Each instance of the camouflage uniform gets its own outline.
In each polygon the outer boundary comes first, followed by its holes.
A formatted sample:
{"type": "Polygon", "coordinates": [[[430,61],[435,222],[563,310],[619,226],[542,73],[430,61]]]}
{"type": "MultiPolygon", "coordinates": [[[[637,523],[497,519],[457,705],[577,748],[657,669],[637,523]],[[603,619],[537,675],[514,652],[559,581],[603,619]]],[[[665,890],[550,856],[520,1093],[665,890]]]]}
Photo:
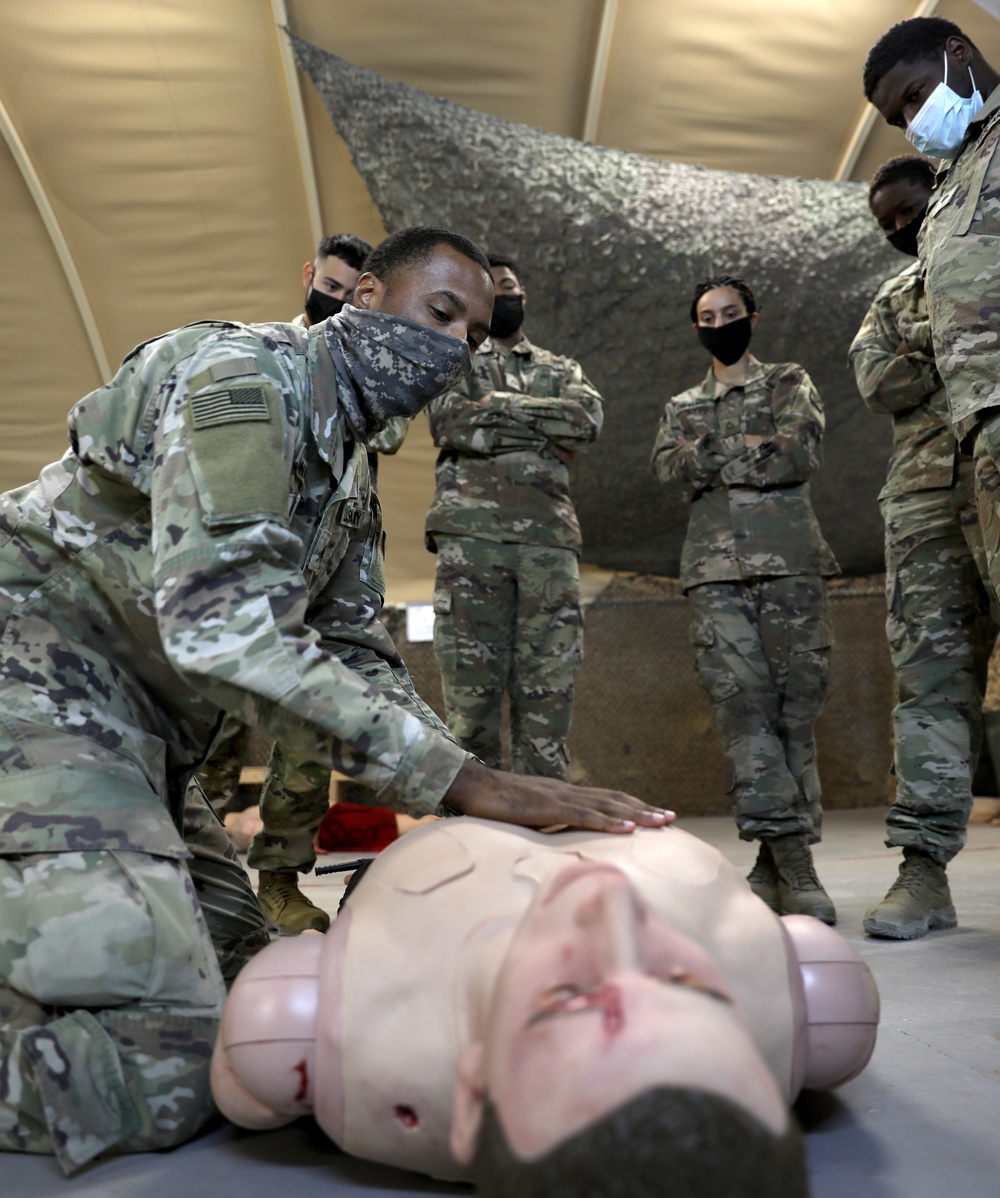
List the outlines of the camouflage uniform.
{"type": "Polygon", "coordinates": [[[974,490],[993,593],[1000,593],[1000,341],[997,334],[997,312],[1000,307],[1000,158],[995,154],[1000,137],[1000,88],[996,88],[968,127],[963,143],[931,199],[920,235],[920,255],[926,270],[925,282],[935,361],[947,391],[952,431],[958,443],[974,457],[974,490]]]}
{"type": "Polygon", "coordinates": [[[577,362],[541,349],[524,337],[509,350],[489,338],[477,353],[473,374],[460,389],[441,395],[427,408],[432,438],[441,451],[436,466],[436,492],[426,520],[426,545],[438,555],[434,597],[435,622],[434,649],[442,677],[447,722],[460,744],[493,767],[501,764],[500,717],[504,691],[510,698],[511,765],[516,772],[566,778],[570,767],[567,747],[574,682],[583,651],[578,562],[581,545],[579,525],[569,492],[569,472],[554,447],[573,452],[597,438],[603,422],[603,402],[577,362]]]}
{"type": "Polygon", "coordinates": [[[821,829],[820,793],[813,726],[827,696],[831,631],[824,577],[838,572],[837,564],[820,531],[810,502],[808,479],[820,463],[824,418],[820,399],[806,372],[795,363],[763,364],[751,356],[744,387],[730,387],[716,382],[712,369],[701,384],[667,401],[653,451],[652,468],[661,482],[678,481],[693,497],[681,561],[681,580],[693,607],[692,635],[699,675],[709,694],[726,753],[726,790],[732,797],[740,836],[745,839],[780,837],[798,832],[818,841],[821,829]],[[747,448],[743,434],[766,436],[762,443],[747,448]]]}
{"type": "Polygon", "coordinates": [[[133,351],[111,383],[81,400],[69,415],[71,449],[35,483],[0,497],[0,853],[3,930],[0,936],[0,1147],[55,1153],[67,1172],[102,1152],[165,1146],[188,1136],[208,1114],[208,1060],[224,987],[210,935],[229,972],[267,939],[260,913],[220,825],[187,785],[228,710],[302,755],[361,778],[395,806],[421,816],[434,809],[467,758],[416,695],[377,614],[382,602],[382,535],[377,500],[369,491],[363,437],[393,408],[412,411],[461,376],[469,361],[464,343],[405,320],[352,310],[307,333],[286,325],[200,324],[157,339],[133,351]]]}
{"type": "Polygon", "coordinates": [[[973,490],[972,460],[961,456],[949,428],[947,398],[934,362],[921,267],[917,261],[881,287],[849,351],[861,397],[874,413],[893,417],[893,450],[886,483],[879,497],[885,524],[887,635],[901,697],[893,713],[896,796],[887,818],[888,846],[913,846],[945,864],[962,848],[971,804],[971,767],[982,741],[982,707],[989,657],[996,635],[984,579],[986,567],[973,490]],[[901,341],[913,352],[896,354],[901,341]]]}

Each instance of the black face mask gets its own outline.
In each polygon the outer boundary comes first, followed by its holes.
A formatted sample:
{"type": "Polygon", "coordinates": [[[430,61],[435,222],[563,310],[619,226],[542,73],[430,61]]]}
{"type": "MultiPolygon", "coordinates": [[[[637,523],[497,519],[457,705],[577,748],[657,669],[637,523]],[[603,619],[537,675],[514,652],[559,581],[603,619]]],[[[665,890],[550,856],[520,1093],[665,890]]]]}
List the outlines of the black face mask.
{"type": "Polygon", "coordinates": [[[311,287],[305,298],[305,311],[311,324],[317,324],[330,317],[339,314],[347,300],[332,297],[311,287]]]}
{"type": "Polygon", "coordinates": [[[495,296],[489,336],[501,339],[505,339],[517,331],[523,325],[523,296],[519,294],[499,294],[495,296]]]}
{"type": "Polygon", "coordinates": [[[697,333],[700,342],[711,355],[725,366],[733,365],[741,358],[749,346],[752,335],[751,315],[720,326],[698,326],[697,333]]]}
{"type": "Polygon", "coordinates": [[[926,207],[907,224],[887,236],[887,240],[896,250],[913,257],[918,256],[918,235],[926,213],[926,207]]]}

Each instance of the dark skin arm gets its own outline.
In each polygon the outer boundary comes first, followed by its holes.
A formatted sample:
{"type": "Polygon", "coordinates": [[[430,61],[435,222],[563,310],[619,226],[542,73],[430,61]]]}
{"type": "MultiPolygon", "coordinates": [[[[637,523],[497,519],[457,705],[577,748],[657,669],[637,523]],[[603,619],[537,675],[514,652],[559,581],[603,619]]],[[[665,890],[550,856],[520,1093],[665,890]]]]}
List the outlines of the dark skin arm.
{"type": "Polygon", "coordinates": [[[631,833],[637,826],[660,827],[675,821],[675,813],[651,807],[634,797],[622,792],[577,786],[557,779],[520,775],[492,769],[470,758],[458,774],[445,796],[446,805],[467,815],[545,829],[562,826],[600,832],[631,833]]]}

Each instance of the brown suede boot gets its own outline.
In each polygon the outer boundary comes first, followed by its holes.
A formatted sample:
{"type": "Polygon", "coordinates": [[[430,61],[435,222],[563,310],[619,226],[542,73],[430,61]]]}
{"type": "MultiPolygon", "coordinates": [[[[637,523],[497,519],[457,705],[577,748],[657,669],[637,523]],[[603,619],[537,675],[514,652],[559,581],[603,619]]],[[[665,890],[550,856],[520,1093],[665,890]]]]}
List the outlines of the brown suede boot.
{"type": "Polygon", "coordinates": [[[297,874],[290,872],[274,872],[262,870],[259,875],[258,898],[263,911],[281,931],[292,932],[312,929],[324,932],[330,927],[330,916],[314,904],[300,890],[297,883],[297,874]]]}
{"type": "Polygon", "coordinates": [[[767,839],[778,874],[778,896],[781,912],[785,914],[810,914],[831,926],[836,924],[836,912],[832,901],[820,882],[816,873],[807,837],[803,832],[767,839]]]}

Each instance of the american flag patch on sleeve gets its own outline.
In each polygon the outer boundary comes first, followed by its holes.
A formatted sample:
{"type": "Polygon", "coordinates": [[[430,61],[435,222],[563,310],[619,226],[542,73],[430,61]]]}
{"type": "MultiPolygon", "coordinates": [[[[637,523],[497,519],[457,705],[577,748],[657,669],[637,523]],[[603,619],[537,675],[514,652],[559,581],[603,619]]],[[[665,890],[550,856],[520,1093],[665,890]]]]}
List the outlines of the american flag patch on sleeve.
{"type": "Polygon", "coordinates": [[[266,421],[271,419],[264,391],[259,387],[234,387],[228,389],[192,396],[189,401],[193,426],[196,430],[225,424],[252,421],[266,421]]]}

